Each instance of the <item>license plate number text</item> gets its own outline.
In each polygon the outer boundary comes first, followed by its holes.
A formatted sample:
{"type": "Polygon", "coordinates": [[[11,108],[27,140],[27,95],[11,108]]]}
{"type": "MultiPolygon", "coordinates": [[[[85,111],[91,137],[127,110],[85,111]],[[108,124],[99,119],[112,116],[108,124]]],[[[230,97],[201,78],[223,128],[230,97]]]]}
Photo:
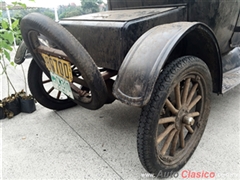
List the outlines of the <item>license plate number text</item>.
{"type": "Polygon", "coordinates": [[[50,71],[56,74],[70,82],[72,82],[73,78],[72,74],[71,63],[67,61],[60,59],[56,57],[50,56],[46,54],[43,53],[41,54],[45,62],[45,64],[49,71],[50,71]]]}

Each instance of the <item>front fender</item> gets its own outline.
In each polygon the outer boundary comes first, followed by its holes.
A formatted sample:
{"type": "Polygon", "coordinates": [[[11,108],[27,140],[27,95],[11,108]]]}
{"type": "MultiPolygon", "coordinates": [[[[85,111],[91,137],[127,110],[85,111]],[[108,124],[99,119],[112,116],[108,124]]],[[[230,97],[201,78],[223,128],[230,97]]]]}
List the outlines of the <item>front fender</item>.
{"type": "MultiPolygon", "coordinates": [[[[157,26],[148,31],[139,38],[132,47],[125,58],[121,66],[119,71],[118,76],[114,85],[113,93],[117,99],[127,104],[134,106],[143,106],[147,104],[150,99],[155,83],[165,63],[178,43],[190,32],[200,28],[204,30],[209,29],[206,25],[196,22],[179,22],[157,26]]],[[[217,41],[216,43],[216,49],[218,49],[217,41]]],[[[212,33],[210,29],[209,32],[212,33]]]]}

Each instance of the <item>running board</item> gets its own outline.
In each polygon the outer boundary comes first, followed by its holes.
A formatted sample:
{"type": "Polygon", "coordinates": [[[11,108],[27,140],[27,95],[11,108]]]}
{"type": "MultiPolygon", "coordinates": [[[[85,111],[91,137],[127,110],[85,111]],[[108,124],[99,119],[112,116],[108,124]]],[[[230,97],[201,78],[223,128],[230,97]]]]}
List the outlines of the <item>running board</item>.
{"type": "Polygon", "coordinates": [[[224,93],[233,88],[239,84],[240,84],[240,67],[238,67],[233,69],[229,71],[228,71],[223,74],[223,78],[222,93],[224,93]]]}

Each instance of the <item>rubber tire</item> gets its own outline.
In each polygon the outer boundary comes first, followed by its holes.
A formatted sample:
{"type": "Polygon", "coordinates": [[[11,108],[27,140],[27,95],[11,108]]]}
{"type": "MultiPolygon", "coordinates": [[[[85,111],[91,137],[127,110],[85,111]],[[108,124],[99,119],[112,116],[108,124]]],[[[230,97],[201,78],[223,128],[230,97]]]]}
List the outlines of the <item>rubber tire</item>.
{"type": "Polygon", "coordinates": [[[139,123],[137,138],[137,146],[139,158],[141,162],[144,167],[149,173],[153,174],[159,178],[166,178],[168,177],[159,176],[159,172],[161,175],[170,175],[174,172],[176,172],[184,166],[191,156],[195,150],[200,140],[205,128],[210,111],[210,101],[212,89],[212,82],[210,73],[206,64],[201,60],[195,57],[186,56],[178,59],[172,62],[166,66],[161,73],[155,85],[151,98],[149,102],[142,110],[140,118],[139,123]],[[200,73],[203,78],[204,83],[205,87],[205,97],[204,101],[206,106],[205,107],[203,116],[204,122],[199,129],[199,137],[191,148],[191,152],[185,157],[180,160],[175,165],[169,166],[160,161],[158,157],[157,149],[155,145],[155,140],[158,122],[160,117],[160,113],[165,103],[165,101],[169,94],[173,89],[171,88],[175,80],[182,76],[185,73],[192,72],[194,71],[200,73]]]}
{"type": "Polygon", "coordinates": [[[62,100],[54,98],[47,93],[43,85],[42,80],[43,71],[42,70],[37,64],[34,60],[32,60],[29,67],[28,74],[28,82],[31,93],[36,100],[42,105],[50,109],[57,110],[61,110],[66,109],[71,107],[76,106],[76,102],[75,104],[70,98],[62,100]]]}
{"type": "Polygon", "coordinates": [[[17,50],[14,58],[14,62],[19,65],[23,63],[26,57],[27,47],[24,41],[21,41],[21,42],[17,50]]]}
{"type": "Polygon", "coordinates": [[[61,49],[77,67],[81,73],[88,86],[91,91],[92,98],[90,102],[86,103],[80,100],[76,99],[75,102],[84,107],[90,109],[97,109],[103,106],[106,101],[108,95],[107,88],[98,68],[91,57],[85,49],[72,34],[59,24],[55,22],[51,19],[41,14],[37,13],[30,13],[23,18],[20,25],[22,36],[29,50],[33,56],[39,66],[45,73],[49,77],[49,73],[40,54],[36,53],[36,49],[40,44],[37,38],[38,32],[44,36],[61,49]]]}

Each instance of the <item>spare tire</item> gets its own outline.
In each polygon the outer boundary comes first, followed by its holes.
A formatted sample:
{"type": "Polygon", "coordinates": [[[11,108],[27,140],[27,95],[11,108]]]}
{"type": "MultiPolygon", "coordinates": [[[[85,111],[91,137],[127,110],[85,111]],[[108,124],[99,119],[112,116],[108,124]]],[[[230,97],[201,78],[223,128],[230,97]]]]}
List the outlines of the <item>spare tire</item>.
{"type": "MultiPolygon", "coordinates": [[[[32,13],[25,16],[21,21],[20,27],[23,39],[37,64],[43,71],[46,75],[50,77],[50,73],[46,66],[43,58],[39,52],[38,49],[40,46],[39,36],[45,36],[48,41],[55,45],[54,49],[55,48],[60,50],[64,52],[67,56],[70,61],[71,59],[72,66],[76,67],[80,73],[82,78],[85,82],[89,91],[90,96],[90,100],[87,101],[80,96],[77,96],[76,93],[74,95],[74,101],[80,105],[86,108],[91,109],[97,109],[103,106],[106,101],[107,97],[107,89],[105,83],[97,66],[89,54],[76,38],[68,31],[62,26],[51,19],[41,14],[37,13],[32,13]]],[[[72,89],[73,93],[77,91],[75,91],[72,89]]]]}

